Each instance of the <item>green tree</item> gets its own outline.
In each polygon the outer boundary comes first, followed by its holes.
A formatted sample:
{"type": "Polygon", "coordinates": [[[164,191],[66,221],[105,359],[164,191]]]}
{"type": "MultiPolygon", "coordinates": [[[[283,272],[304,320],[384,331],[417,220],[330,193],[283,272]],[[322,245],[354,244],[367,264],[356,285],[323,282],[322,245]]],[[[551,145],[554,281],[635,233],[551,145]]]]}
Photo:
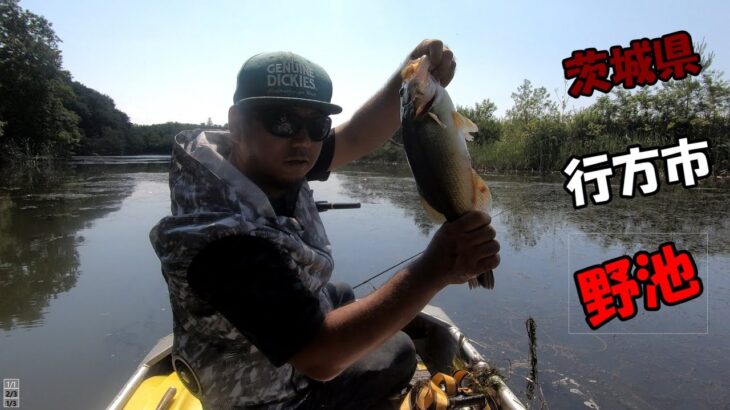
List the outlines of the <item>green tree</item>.
{"type": "Polygon", "coordinates": [[[75,96],[68,102],[68,106],[80,117],[79,127],[81,131],[82,137],[76,152],[80,154],[90,154],[111,155],[143,153],[146,148],[143,141],[131,138],[131,126],[128,115],[117,109],[113,100],[109,97],[78,82],[74,81],[72,85],[75,96]]]}
{"type": "Polygon", "coordinates": [[[534,88],[529,80],[525,80],[511,96],[514,102],[513,107],[507,111],[504,127],[504,139],[507,144],[521,147],[522,158],[517,159],[517,168],[525,168],[542,172],[552,168],[553,164],[557,162],[561,143],[566,133],[561,123],[563,118],[559,113],[557,104],[552,100],[546,88],[542,87],[534,88]]]}
{"type": "Polygon", "coordinates": [[[170,154],[172,150],[174,138],[180,131],[200,128],[198,124],[189,124],[173,122],[168,122],[163,124],[145,125],[133,125],[131,132],[131,138],[139,141],[143,141],[146,148],[144,153],[149,154],[170,154]]]}
{"type": "Polygon", "coordinates": [[[679,138],[702,139],[710,142],[709,156],[715,170],[727,170],[730,164],[730,85],[723,78],[723,73],[712,69],[713,53],[707,53],[705,43],[694,46],[701,57],[702,71],[698,77],[689,77],[633,90],[615,89],[611,94],[599,97],[592,106],[574,116],[571,123],[570,142],[564,146],[570,150],[580,145],[579,153],[583,154],[600,151],[617,152],[632,144],[640,144],[644,146],[664,146],[674,144],[679,138]]]}
{"type": "Polygon", "coordinates": [[[542,118],[546,116],[556,116],[558,113],[558,108],[556,103],[550,99],[549,93],[545,87],[534,88],[529,80],[525,79],[515,92],[510,95],[515,105],[507,111],[506,115],[508,120],[519,122],[524,124],[534,119],[542,118]]]}
{"type": "Polygon", "coordinates": [[[79,141],[78,116],[63,104],[74,96],[69,83],[70,75],[61,68],[61,53],[58,47],[59,40],[46,19],[20,8],[17,0],[0,0],[0,121],[5,122],[3,138],[0,142],[4,148],[2,152],[27,156],[65,152],[79,141]]]}

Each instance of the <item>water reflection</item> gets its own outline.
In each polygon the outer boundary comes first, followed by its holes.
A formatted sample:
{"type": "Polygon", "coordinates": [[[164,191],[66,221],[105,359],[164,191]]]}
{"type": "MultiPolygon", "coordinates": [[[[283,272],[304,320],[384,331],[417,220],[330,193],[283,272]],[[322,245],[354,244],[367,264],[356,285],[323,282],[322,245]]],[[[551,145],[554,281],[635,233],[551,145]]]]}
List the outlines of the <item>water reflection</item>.
{"type": "MultiPolygon", "coordinates": [[[[136,181],[128,174],[129,168],[102,166],[45,165],[37,168],[4,169],[0,189],[0,295],[0,329],[10,330],[17,326],[24,327],[37,326],[42,320],[45,309],[52,298],[73,288],[76,284],[79,272],[79,262],[76,247],[85,239],[76,232],[92,225],[95,220],[119,209],[122,200],[132,193],[136,181]]],[[[165,169],[167,165],[143,164],[135,167],[138,172],[158,171],[165,169]]]]}
{"type": "MultiPolygon", "coordinates": [[[[726,358],[730,353],[727,343],[730,328],[724,316],[730,306],[730,276],[727,268],[730,255],[729,215],[730,189],[703,184],[701,189],[665,187],[655,196],[630,199],[615,197],[610,204],[574,210],[560,177],[539,177],[484,175],[494,198],[492,214],[502,248],[502,264],[495,273],[497,285],[493,292],[471,291],[462,286],[449,287],[438,294],[432,303],[443,308],[477,345],[484,356],[510,376],[507,384],[524,399],[525,379],[529,374],[527,358],[528,342],[523,322],[531,315],[537,321],[540,385],[551,408],[582,408],[588,405],[612,408],[723,408],[730,400],[727,385],[730,374],[726,358]],[[677,335],[638,335],[572,334],[589,330],[584,323],[577,329],[570,324],[582,310],[571,309],[571,298],[576,299],[572,271],[627,253],[631,255],[639,248],[653,252],[663,240],[675,240],[679,249],[690,250],[707,285],[705,294],[693,302],[644,315],[640,301],[638,317],[625,323],[628,333],[669,332],[696,333],[677,335]],[[570,259],[578,259],[585,258],[585,266],[570,266],[570,259]]],[[[401,209],[426,235],[435,228],[422,210],[408,168],[360,167],[337,174],[345,195],[367,202],[387,202],[401,209]]],[[[397,229],[380,224],[380,228],[389,235],[397,229]]],[[[393,240],[391,247],[403,247],[393,240]]]]}
{"type": "MultiPolygon", "coordinates": [[[[708,234],[710,254],[726,252],[730,249],[730,215],[727,211],[730,200],[730,190],[721,188],[686,189],[676,186],[664,187],[657,195],[627,199],[616,196],[610,204],[574,210],[571,205],[571,197],[562,187],[563,179],[556,177],[536,177],[488,175],[483,177],[493,193],[492,217],[505,226],[506,230],[499,233],[502,240],[506,240],[513,249],[520,250],[524,247],[533,247],[547,236],[554,237],[561,231],[589,233],[602,233],[591,238],[605,248],[622,245],[627,251],[639,244],[648,248],[657,247],[655,233],[671,233],[708,234]]],[[[413,179],[407,167],[360,165],[345,170],[339,173],[345,193],[363,202],[386,201],[404,210],[425,235],[437,226],[427,216],[420,203],[413,179]]],[[[687,235],[688,247],[704,247],[706,239],[701,235],[687,235]]]]}
{"type": "Polygon", "coordinates": [[[387,202],[404,211],[406,216],[412,219],[423,235],[428,235],[437,225],[427,217],[420,203],[419,196],[412,178],[410,174],[404,173],[407,169],[393,167],[393,172],[386,175],[368,172],[366,167],[363,166],[338,173],[345,195],[352,197],[363,203],[387,202]]]}
{"type": "MultiPolygon", "coordinates": [[[[725,314],[730,308],[729,264],[727,190],[700,190],[664,189],[652,198],[616,199],[609,205],[574,211],[560,179],[485,175],[494,195],[493,217],[502,246],[503,262],[496,273],[497,287],[494,291],[471,291],[465,286],[450,286],[431,302],[443,309],[477,345],[481,353],[509,376],[508,385],[524,399],[528,346],[524,323],[528,315],[536,318],[540,385],[551,408],[582,408],[592,400],[603,408],[724,408],[730,400],[728,360],[730,328],[725,314]],[[656,232],[707,232],[702,235],[680,235],[678,248],[705,247],[709,238],[709,263],[713,275],[708,285],[710,334],[669,336],[570,334],[568,319],[570,271],[565,253],[569,240],[586,243],[585,255],[596,263],[604,251],[617,252],[645,241],[656,249],[656,232]],[[590,232],[619,232],[623,235],[586,235],[590,232]],[[644,239],[628,234],[643,231],[644,239]]],[[[42,408],[53,402],[57,408],[97,408],[107,404],[157,338],[171,331],[167,290],[159,271],[159,262],[146,239],[150,228],[170,208],[165,165],[125,164],[88,164],[31,172],[5,171],[0,187],[0,326],[4,337],[0,365],[7,377],[19,377],[47,395],[25,395],[27,408],[42,408]],[[58,368],[70,369],[60,381],[56,373],[58,368]],[[47,340],[57,341],[53,349],[47,349],[47,340]],[[95,388],[89,391],[88,382],[93,379],[95,388]]],[[[356,283],[394,263],[422,250],[436,226],[425,217],[408,168],[358,166],[339,171],[328,182],[316,184],[314,198],[339,202],[363,201],[361,210],[332,211],[322,214],[337,260],[336,279],[356,283]]],[[[672,321],[706,324],[704,316],[680,316],[672,321]]]]}

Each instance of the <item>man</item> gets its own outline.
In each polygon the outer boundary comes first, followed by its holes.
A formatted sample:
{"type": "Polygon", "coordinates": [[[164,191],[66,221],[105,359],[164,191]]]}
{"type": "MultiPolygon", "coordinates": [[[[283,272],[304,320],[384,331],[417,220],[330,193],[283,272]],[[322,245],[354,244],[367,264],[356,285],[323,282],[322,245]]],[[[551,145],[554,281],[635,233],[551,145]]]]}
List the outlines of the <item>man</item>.
{"type": "MultiPolygon", "coordinates": [[[[400,331],[438,291],[449,284],[462,283],[499,263],[499,247],[488,215],[475,211],[441,227],[421,257],[373,293],[355,302],[350,287],[329,283],[333,265],[330,247],[306,179],[326,179],[330,170],[348,163],[381,146],[399,126],[399,104],[400,70],[347,122],[332,131],[329,115],[341,112],[341,107],[331,104],[332,86],[327,73],[317,65],[293,53],[267,53],[254,56],[242,66],[229,115],[229,132],[184,132],[176,137],[170,176],[172,216],[164,218],[151,232],[151,240],[162,263],[163,274],[169,287],[174,324],[174,366],[183,381],[207,408],[369,408],[406,386],[416,366],[413,343],[400,331]]],[[[408,57],[429,55],[434,66],[433,75],[446,86],[454,75],[453,53],[438,40],[425,40],[408,57]]]]}

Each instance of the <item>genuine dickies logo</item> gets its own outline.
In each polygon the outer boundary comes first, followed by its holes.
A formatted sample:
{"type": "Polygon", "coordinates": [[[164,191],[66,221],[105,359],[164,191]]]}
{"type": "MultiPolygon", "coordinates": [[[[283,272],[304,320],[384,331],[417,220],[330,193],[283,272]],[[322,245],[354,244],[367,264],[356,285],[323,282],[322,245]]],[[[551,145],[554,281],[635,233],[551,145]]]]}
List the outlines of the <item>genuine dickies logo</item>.
{"type": "Polygon", "coordinates": [[[302,94],[311,95],[316,94],[315,76],[313,70],[308,65],[293,61],[268,64],[266,68],[267,78],[267,86],[274,92],[283,92],[288,94],[294,90],[297,94],[302,94]],[[280,88],[280,91],[275,90],[280,88]]]}

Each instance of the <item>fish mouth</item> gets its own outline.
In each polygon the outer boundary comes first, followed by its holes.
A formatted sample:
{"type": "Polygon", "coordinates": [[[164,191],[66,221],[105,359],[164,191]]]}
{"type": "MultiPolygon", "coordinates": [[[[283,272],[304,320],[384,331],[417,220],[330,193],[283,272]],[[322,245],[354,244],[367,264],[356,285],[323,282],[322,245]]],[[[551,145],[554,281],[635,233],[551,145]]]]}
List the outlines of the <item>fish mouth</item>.
{"type": "Polygon", "coordinates": [[[430,110],[438,93],[437,86],[438,84],[429,71],[431,64],[428,56],[421,56],[420,58],[413,60],[402,70],[401,75],[404,82],[404,86],[401,90],[401,99],[411,103],[415,109],[414,117],[419,117],[430,110]]]}

